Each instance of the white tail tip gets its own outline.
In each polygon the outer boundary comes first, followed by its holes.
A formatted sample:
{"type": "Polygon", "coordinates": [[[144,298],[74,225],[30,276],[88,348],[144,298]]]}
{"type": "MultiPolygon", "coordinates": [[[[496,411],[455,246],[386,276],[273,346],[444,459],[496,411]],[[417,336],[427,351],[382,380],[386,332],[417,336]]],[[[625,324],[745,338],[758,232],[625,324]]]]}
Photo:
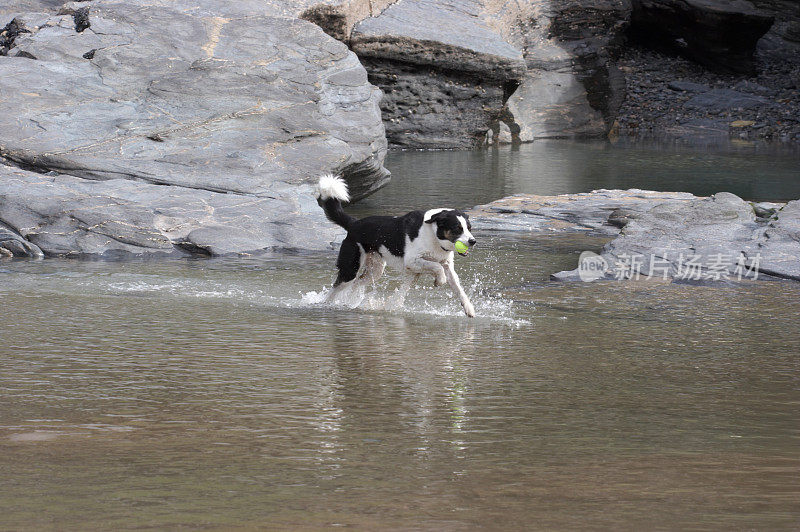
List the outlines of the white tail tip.
{"type": "Polygon", "coordinates": [[[325,174],[320,177],[318,185],[319,197],[323,200],[331,198],[337,199],[341,202],[349,202],[350,198],[346,182],[341,177],[330,174],[325,174]]]}

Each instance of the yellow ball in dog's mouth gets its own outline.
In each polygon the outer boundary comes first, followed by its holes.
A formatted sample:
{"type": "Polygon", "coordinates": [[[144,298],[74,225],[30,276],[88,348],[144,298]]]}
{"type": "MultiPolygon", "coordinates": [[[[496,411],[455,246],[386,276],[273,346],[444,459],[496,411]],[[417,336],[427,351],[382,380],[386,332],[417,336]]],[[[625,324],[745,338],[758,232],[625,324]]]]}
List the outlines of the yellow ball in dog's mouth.
{"type": "Polygon", "coordinates": [[[468,245],[461,241],[456,241],[455,244],[455,250],[461,255],[465,255],[468,253],[469,249],[468,245]]]}

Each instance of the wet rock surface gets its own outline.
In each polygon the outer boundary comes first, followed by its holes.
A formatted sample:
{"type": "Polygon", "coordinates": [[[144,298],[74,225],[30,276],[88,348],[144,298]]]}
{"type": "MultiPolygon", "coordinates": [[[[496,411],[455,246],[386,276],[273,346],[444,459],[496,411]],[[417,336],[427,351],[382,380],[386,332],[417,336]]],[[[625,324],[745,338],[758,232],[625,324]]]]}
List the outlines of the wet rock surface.
{"type": "Polygon", "coordinates": [[[595,233],[602,235],[617,235],[629,218],[664,203],[682,203],[698,199],[693,194],[680,192],[658,192],[634,189],[626,190],[608,190],[602,189],[586,193],[568,194],[553,196],[540,196],[528,194],[513,195],[487,204],[474,207],[469,212],[471,222],[476,230],[595,233]]]}
{"type": "Polygon", "coordinates": [[[69,4],[60,8],[60,14],[27,14],[15,16],[28,31],[17,33],[6,57],[0,57],[0,156],[22,169],[60,175],[44,177],[21,170],[2,182],[4,207],[0,221],[27,239],[29,234],[45,254],[100,253],[113,248],[127,251],[193,249],[214,254],[244,252],[270,248],[319,249],[331,245],[330,232],[318,229],[325,221],[313,200],[312,183],[321,172],[342,172],[358,198],[385,184],[389,173],[381,166],[387,147],[378,106],[380,91],[368,83],[366,73],[354,54],[308,21],[272,16],[269,4],[241,3],[216,10],[214,3],[144,2],[98,2],[69,4]],[[162,236],[149,233],[162,206],[159,191],[213,211],[224,207],[225,217],[186,217],[206,220],[186,235],[160,229],[162,236]],[[70,223],[51,231],[30,230],[49,226],[53,217],[66,220],[87,208],[84,196],[99,201],[90,208],[98,218],[84,222],[87,227],[103,227],[104,235],[118,243],[110,246],[51,237],[58,232],[87,231],[70,223]],[[133,225],[149,229],[131,236],[123,233],[127,215],[138,221],[133,225]],[[62,199],[39,209],[31,209],[57,190],[62,199]],[[40,216],[20,220],[14,213],[40,211],[40,216]]]}
{"type": "MultiPolygon", "coordinates": [[[[619,236],[605,245],[600,254],[604,268],[598,278],[620,280],[646,278],[672,279],[682,282],[722,282],[735,279],[754,278],[763,275],[800,281],[800,206],[796,200],[778,207],[776,213],[761,219],[753,205],[730,193],[722,192],[707,198],[697,198],[684,202],[666,201],[641,212],[633,212],[622,228],[619,236]]],[[[580,268],[554,274],[556,280],[582,280],[580,268]]]]}
{"type": "MultiPolygon", "coordinates": [[[[710,197],[697,197],[687,193],[630,190],[598,190],[587,193],[554,196],[516,195],[470,209],[469,216],[476,231],[575,232],[613,237],[603,248],[599,256],[604,270],[595,279],[635,279],[647,277],[677,280],[683,282],[715,282],[756,277],[763,275],[800,281],[800,201],[785,203],[750,203],[730,193],[722,192],[710,197]]],[[[569,281],[584,280],[577,269],[553,274],[554,280],[569,281]]]]}

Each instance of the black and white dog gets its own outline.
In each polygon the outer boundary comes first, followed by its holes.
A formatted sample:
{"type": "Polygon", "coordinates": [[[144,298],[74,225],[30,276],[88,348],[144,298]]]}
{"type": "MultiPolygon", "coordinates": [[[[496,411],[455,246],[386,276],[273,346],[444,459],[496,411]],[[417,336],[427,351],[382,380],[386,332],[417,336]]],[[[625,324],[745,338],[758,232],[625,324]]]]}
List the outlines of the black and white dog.
{"type": "Polygon", "coordinates": [[[442,208],[425,211],[413,211],[403,216],[372,216],[357,220],[343,211],[342,202],[349,202],[349,193],[345,182],[339,176],[325,175],[320,178],[318,203],[323,208],[328,219],[347,230],[347,235],[342,243],[337,262],[338,275],[328,296],[330,301],[348,287],[374,282],[382,275],[386,265],[404,273],[404,279],[398,295],[398,303],[402,304],[406,294],[422,273],[434,276],[434,285],[439,286],[448,283],[460,301],[467,316],[475,317],[475,310],[464,290],[454,269],[455,242],[460,241],[471,248],[477,242],[470,231],[471,227],[467,215],[459,210],[442,208]]]}

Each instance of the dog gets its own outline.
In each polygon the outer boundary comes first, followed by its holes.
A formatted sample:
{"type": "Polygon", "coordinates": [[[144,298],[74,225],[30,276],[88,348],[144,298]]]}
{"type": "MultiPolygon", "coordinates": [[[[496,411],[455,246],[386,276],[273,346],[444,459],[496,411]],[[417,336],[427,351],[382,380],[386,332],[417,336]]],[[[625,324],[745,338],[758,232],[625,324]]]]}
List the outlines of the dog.
{"type": "Polygon", "coordinates": [[[455,242],[460,241],[468,247],[462,255],[466,255],[476,243],[467,214],[457,209],[439,208],[423,211],[419,210],[410,212],[402,216],[372,216],[357,220],[343,211],[342,204],[350,201],[347,185],[341,177],[325,174],[318,181],[318,204],[323,208],[327,219],[347,230],[347,235],[341,245],[336,264],[338,274],[327,300],[332,300],[348,287],[364,286],[377,280],[383,273],[386,265],[403,273],[404,277],[398,296],[398,305],[402,305],[408,291],[420,275],[427,274],[434,276],[434,286],[448,284],[458,298],[467,317],[475,317],[475,310],[469,298],[462,287],[454,266],[455,242]]]}

